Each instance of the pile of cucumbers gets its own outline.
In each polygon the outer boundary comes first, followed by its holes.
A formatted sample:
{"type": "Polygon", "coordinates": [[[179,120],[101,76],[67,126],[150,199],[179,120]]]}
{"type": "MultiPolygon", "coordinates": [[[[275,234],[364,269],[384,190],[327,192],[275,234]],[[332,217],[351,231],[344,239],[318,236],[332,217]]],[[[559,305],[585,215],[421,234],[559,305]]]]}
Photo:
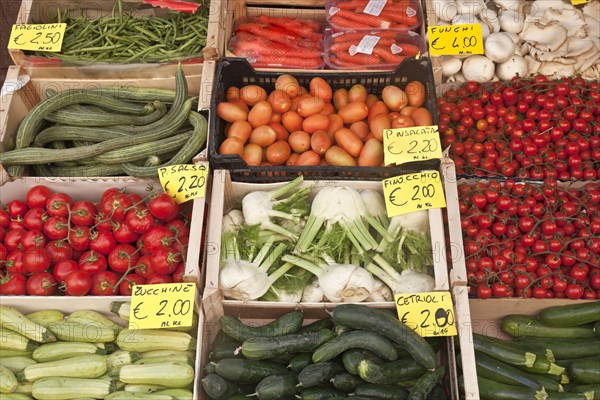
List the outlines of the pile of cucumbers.
{"type": "Polygon", "coordinates": [[[436,351],[445,339],[425,340],[399,320],[393,313],[354,304],[347,304],[334,307],[331,319],[322,319],[305,325],[303,311],[292,311],[265,325],[254,327],[245,325],[236,318],[226,315],[220,318],[220,331],[211,349],[202,384],[207,395],[214,400],[246,400],[255,396],[260,400],[340,400],[344,399],[365,400],[437,400],[448,399],[440,383],[447,369],[437,363],[436,351]]]}
{"type": "MultiPolygon", "coordinates": [[[[24,315],[13,307],[0,306],[0,398],[4,400],[58,400],[79,399],[136,400],[140,399],[169,400],[191,400],[193,395],[194,366],[196,341],[188,332],[169,330],[129,330],[98,312],[91,310],[80,310],[66,315],[57,310],[43,310],[24,315]]],[[[125,307],[117,306],[114,311],[125,307]]]]}
{"type": "Polygon", "coordinates": [[[506,340],[475,334],[473,339],[476,356],[477,376],[481,400],[514,400],[525,399],[548,400],[560,399],[567,400],[587,400],[600,399],[600,302],[594,302],[550,307],[543,310],[536,316],[516,315],[507,315],[501,322],[501,330],[514,338],[506,340]]]}
{"type": "Polygon", "coordinates": [[[147,89],[136,87],[72,89],[57,93],[52,90],[46,90],[46,98],[32,108],[20,123],[14,142],[13,150],[0,153],[0,161],[12,177],[23,176],[26,165],[32,168],[30,175],[45,177],[88,177],[126,175],[142,178],[154,178],[158,176],[157,169],[164,166],[187,163],[205,147],[207,135],[207,122],[205,117],[193,110],[195,98],[188,98],[187,82],[182,68],[178,67],[176,74],[176,90],[147,89]]]}

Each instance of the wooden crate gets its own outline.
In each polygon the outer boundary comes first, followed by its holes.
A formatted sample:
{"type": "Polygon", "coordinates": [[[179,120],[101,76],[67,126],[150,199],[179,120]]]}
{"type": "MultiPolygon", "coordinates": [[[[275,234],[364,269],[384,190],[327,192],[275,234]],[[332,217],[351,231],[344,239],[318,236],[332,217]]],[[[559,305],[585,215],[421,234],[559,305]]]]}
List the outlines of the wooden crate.
{"type": "MultiPolygon", "coordinates": [[[[224,315],[234,316],[240,319],[243,323],[254,326],[263,325],[295,309],[302,309],[304,313],[304,323],[308,324],[317,320],[330,317],[330,312],[337,304],[323,303],[319,306],[314,307],[301,305],[294,307],[281,303],[272,303],[268,307],[260,305],[234,304],[224,301],[219,291],[207,289],[204,294],[202,301],[203,321],[203,326],[199,328],[199,335],[202,339],[202,348],[200,358],[201,366],[205,366],[209,359],[210,349],[220,329],[219,318],[224,315]]],[[[444,380],[452,400],[459,400],[455,360],[454,337],[449,337],[445,345],[438,354],[439,361],[448,368],[448,373],[444,380]]],[[[200,386],[199,391],[199,400],[208,400],[208,397],[200,386]]],[[[393,304],[382,305],[382,308],[393,309],[393,304]]],[[[200,368],[200,374],[204,374],[204,370],[200,368]]]]}
{"type": "MultiPolygon", "coordinates": [[[[93,310],[101,313],[110,319],[125,326],[126,322],[110,312],[110,303],[113,301],[130,301],[130,297],[122,296],[116,296],[94,297],[87,296],[83,297],[63,297],[59,298],[35,296],[1,296],[1,302],[3,306],[12,306],[24,314],[40,310],[55,309],[67,314],[80,310],[93,310]]],[[[201,296],[197,293],[195,303],[195,308],[198,315],[198,329],[189,333],[197,339],[197,347],[195,353],[195,363],[194,367],[195,373],[193,385],[193,400],[198,400],[201,370],[201,355],[202,347],[200,338],[202,337],[202,328],[204,324],[204,314],[200,308],[200,302],[201,296]]]]}
{"type": "MultiPolygon", "coordinates": [[[[213,178],[213,185],[211,193],[209,217],[207,223],[209,228],[207,238],[206,275],[206,288],[218,290],[219,286],[220,252],[222,224],[222,215],[240,201],[242,197],[250,192],[260,190],[270,190],[280,186],[285,183],[263,184],[256,184],[231,181],[230,172],[225,170],[215,170],[213,178]]],[[[441,209],[429,209],[429,218],[434,264],[435,290],[446,291],[450,289],[445,256],[446,252],[444,234],[444,228],[441,209]]],[[[223,304],[239,307],[263,307],[268,308],[283,306],[277,302],[253,301],[243,302],[235,300],[223,300],[223,304]]],[[[377,181],[344,181],[343,184],[358,190],[369,189],[382,190],[381,183],[377,181]]],[[[301,187],[320,187],[334,183],[330,181],[305,181],[301,187]]],[[[372,303],[362,303],[370,306],[383,307],[393,307],[393,302],[372,303]]],[[[321,308],[327,303],[300,303],[305,307],[321,308]]],[[[294,307],[297,303],[286,303],[284,307],[294,307]]]]}
{"type": "MultiPolygon", "coordinates": [[[[9,53],[15,64],[26,69],[30,76],[35,78],[39,76],[60,77],[72,77],[77,76],[88,79],[101,78],[119,79],[126,78],[140,78],[145,74],[156,78],[172,76],[174,70],[177,66],[177,62],[161,64],[155,63],[120,64],[95,64],[84,66],[76,66],[56,61],[40,62],[33,62],[20,50],[10,49],[9,53]]],[[[115,3],[115,0],[23,0],[15,23],[21,24],[46,22],[51,13],[55,13],[57,8],[69,10],[72,15],[78,14],[81,9],[85,15],[93,18],[111,14],[115,3]]],[[[214,60],[223,54],[217,51],[217,44],[220,40],[219,36],[222,31],[218,28],[224,18],[226,0],[213,0],[210,5],[206,45],[202,56],[198,59],[192,60],[187,63],[192,70],[196,69],[198,64],[202,64],[202,58],[206,61],[214,60]]],[[[156,7],[152,8],[144,4],[142,0],[122,0],[124,11],[132,11],[134,15],[141,17],[151,15],[159,16],[168,14],[169,10],[156,7]]]]}

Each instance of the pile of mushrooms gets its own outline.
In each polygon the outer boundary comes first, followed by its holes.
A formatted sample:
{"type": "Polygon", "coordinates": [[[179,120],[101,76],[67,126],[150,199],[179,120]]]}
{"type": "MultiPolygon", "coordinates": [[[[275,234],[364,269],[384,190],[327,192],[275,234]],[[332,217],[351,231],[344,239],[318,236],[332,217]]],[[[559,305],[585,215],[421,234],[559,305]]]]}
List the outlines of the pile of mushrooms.
{"type": "Polygon", "coordinates": [[[481,24],[484,42],[485,55],[457,56],[442,56],[442,70],[444,81],[451,82],[509,80],[515,76],[527,76],[539,73],[557,78],[580,75],[587,79],[600,80],[600,0],[593,0],[582,7],[576,7],[566,0],[432,0],[438,25],[481,24]]]}

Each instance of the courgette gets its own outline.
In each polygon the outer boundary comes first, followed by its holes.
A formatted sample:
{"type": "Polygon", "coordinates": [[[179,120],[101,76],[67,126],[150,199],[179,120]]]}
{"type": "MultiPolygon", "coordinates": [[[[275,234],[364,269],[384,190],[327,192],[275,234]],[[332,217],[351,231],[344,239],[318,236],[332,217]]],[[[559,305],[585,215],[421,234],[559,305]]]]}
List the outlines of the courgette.
{"type": "Polygon", "coordinates": [[[133,364],[143,358],[141,356],[139,352],[133,352],[122,350],[118,350],[106,356],[107,362],[109,369],[113,369],[121,367],[125,365],[133,364]]]}
{"type": "Polygon", "coordinates": [[[284,375],[273,375],[265,378],[257,384],[255,393],[253,395],[257,396],[259,400],[280,400],[292,397],[296,394],[296,385],[297,381],[295,376],[290,374],[284,375]]]}
{"type": "Polygon", "coordinates": [[[272,337],[255,337],[247,339],[242,343],[241,350],[242,354],[247,358],[254,359],[266,359],[301,352],[311,352],[317,349],[320,345],[334,338],[334,334],[329,330],[325,329],[317,332],[294,334],[272,337]]]}
{"type": "Polygon", "coordinates": [[[165,356],[147,357],[138,360],[132,363],[136,365],[153,364],[166,362],[173,361],[180,362],[189,364],[190,366],[194,366],[195,362],[194,356],[190,356],[185,353],[187,352],[179,352],[178,354],[174,354],[165,356]]]}
{"type": "Polygon", "coordinates": [[[134,393],[123,391],[117,391],[110,394],[103,399],[106,400],[178,400],[174,396],[166,395],[151,393],[134,393]]]}
{"type": "Polygon", "coordinates": [[[56,341],[56,337],[45,327],[34,322],[29,319],[20,312],[14,308],[9,306],[0,305],[0,328],[11,330],[39,343],[44,343],[56,341]]]}
{"type": "Polygon", "coordinates": [[[594,358],[590,358],[574,362],[569,365],[567,369],[569,377],[575,382],[582,384],[591,384],[600,385],[600,358],[596,357],[594,358]]]}
{"type": "Polygon", "coordinates": [[[0,366],[7,368],[14,373],[16,373],[22,370],[26,367],[30,365],[37,364],[37,362],[32,359],[28,357],[16,356],[18,357],[6,357],[0,358],[0,366]]]}
{"type": "Polygon", "coordinates": [[[557,327],[562,328],[583,325],[600,320],[600,302],[595,301],[593,302],[578,304],[573,304],[558,306],[554,306],[543,309],[538,315],[538,319],[545,325],[552,327],[557,327]]]}
{"type": "Polygon", "coordinates": [[[439,366],[433,371],[428,371],[420,377],[410,391],[409,395],[407,399],[410,400],[426,400],[427,396],[431,392],[438,382],[442,379],[446,372],[446,368],[443,366],[439,366]]]}
{"type": "Polygon", "coordinates": [[[360,384],[365,382],[357,376],[345,372],[343,373],[339,373],[334,376],[330,381],[333,387],[344,392],[351,392],[360,384]]]}
{"type": "Polygon", "coordinates": [[[403,400],[407,399],[409,393],[405,390],[396,385],[370,384],[362,384],[357,386],[354,391],[354,395],[359,396],[363,396],[374,397],[379,399],[388,400],[403,400]]]}
{"type": "Polygon", "coordinates": [[[377,364],[374,362],[366,359],[361,361],[358,366],[359,377],[369,383],[382,384],[393,384],[399,382],[411,380],[421,377],[427,370],[411,357],[381,364],[377,364]]]}
{"type": "Polygon", "coordinates": [[[332,313],[334,321],[353,328],[372,331],[387,337],[393,341],[406,347],[409,353],[414,358],[427,369],[435,369],[437,361],[435,353],[430,345],[420,336],[413,330],[389,313],[377,309],[373,309],[365,306],[352,304],[344,304],[334,308],[332,313]]]}
{"type": "Polygon", "coordinates": [[[140,365],[132,364],[122,366],[119,371],[114,374],[113,377],[125,383],[136,384],[154,384],[164,386],[170,388],[182,388],[192,383],[194,378],[194,369],[189,364],[173,361],[159,364],[148,364],[140,365]]]}
{"type": "MultiPolygon", "coordinates": [[[[2,400],[33,400],[33,398],[29,395],[22,393],[7,393],[2,395],[2,400]]],[[[84,399],[79,399],[82,400],[86,400],[84,399]]]]}
{"type": "Polygon", "coordinates": [[[92,310],[77,310],[68,315],[67,320],[73,322],[78,322],[84,324],[97,324],[105,328],[114,330],[116,335],[124,327],[111,320],[107,318],[102,314],[96,311],[92,310]]]}
{"type": "Polygon", "coordinates": [[[6,367],[0,366],[0,393],[12,393],[17,389],[18,381],[14,373],[6,367]]]}
{"type": "Polygon", "coordinates": [[[103,399],[116,390],[116,382],[98,379],[70,378],[49,377],[40,379],[34,382],[32,393],[33,397],[39,400],[52,400],[71,399],[87,397],[103,399]]]}
{"type": "Polygon", "coordinates": [[[289,372],[286,368],[280,365],[274,363],[262,361],[236,358],[227,358],[214,363],[216,373],[227,380],[240,384],[256,384],[268,376],[282,374],[289,372]]]}
{"type": "Polygon", "coordinates": [[[538,390],[545,386],[548,390],[558,391],[562,391],[563,389],[559,382],[540,374],[531,374],[523,371],[515,367],[481,353],[476,352],[476,365],[477,375],[492,380],[509,385],[518,385],[527,387],[533,389],[538,390]]]}
{"type": "MultiPolygon", "coordinates": [[[[482,377],[478,377],[478,381],[479,393],[482,400],[530,400],[537,399],[537,390],[532,389],[521,386],[515,386],[499,383],[482,377]]],[[[462,384],[463,378],[458,380],[462,384]]]]}
{"type": "Polygon", "coordinates": [[[107,371],[108,365],[106,357],[101,355],[84,355],[60,360],[34,364],[27,367],[16,375],[20,381],[35,381],[45,377],[86,378],[96,378],[102,375],[107,371]]]}
{"type": "Polygon", "coordinates": [[[313,363],[312,360],[312,353],[299,353],[294,355],[290,361],[287,366],[292,372],[299,372],[307,366],[313,363]]]}
{"type": "Polygon", "coordinates": [[[193,398],[193,392],[187,389],[179,388],[172,388],[170,389],[165,389],[155,392],[155,394],[162,395],[167,395],[172,396],[177,400],[192,400],[193,398]]]}
{"type": "Polygon", "coordinates": [[[388,361],[393,361],[398,359],[398,353],[394,344],[386,337],[370,331],[356,330],[341,335],[326,343],[315,350],[312,357],[314,362],[317,363],[330,360],[347,350],[353,348],[358,348],[370,351],[382,358],[388,361]]]}
{"type": "Polygon", "coordinates": [[[557,360],[580,358],[592,356],[596,355],[600,355],[600,340],[594,339],[549,339],[528,337],[526,338],[520,338],[511,342],[516,346],[523,348],[528,348],[541,354],[545,354],[545,350],[550,350],[557,360]]]}
{"type": "Polygon", "coordinates": [[[225,400],[240,393],[241,391],[240,387],[228,381],[216,374],[207,374],[202,380],[202,386],[205,391],[209,396],[215,400],[225,400]]]}
{"type": "Polygon", "coordinates": [[[57,322],[63,321],[65,317],[64,313],[58,310],[53,310],[49,309],[47,310],[41,310],[26,314],[25,317],[31,321],[39,325],[43,326],[47,328],[50,324],[57,322]]]}
{"type": "Polygon", "coordinates": [[[20,351],[27,352],[32,351],[38,347],[38,343],[14,331],[2,328],[0,328],[0,349],[5,350],[12,351],[20,351]]]}
{"type": "Polygon", "coordinates": [[[304,317],[302,311],[294,311],[283,315],[283,316],[265,325],[253,327],[245,325],[238,319],[227,315],[222,316],[219,321],[221,330],[230,337],[235,340],[241,342],[253,337],[271,337],[287,335],[297,332],[301,328],[304,317]]]}
{"type": "Polygon", "coordinates": [[[307,366],[299,373],[298,378],[299,385],[305,388],[323,385],[327,383],[339,372],[343,371],[343,367],[339,364],[335,362],[324,362],[316,364],[311,364],[307,366]]]}
{"type": "Polygon", "coordinates": [[[147,329],[141,330],[134,330],[124,329],[118,334],[116,342],[121,350],[141,352],[153,350],[176,350],[180,351],[195,350],[196,346],[196,341],[192,336],[187,333],[183,332],[147,329]]]}
{"type": "Polygon", "coordinates": [[[301,400],[327,400],[341,398],[345,398],[346,393],[342,391],[336,389],[325,387],[311,387],[300,390],[300,395],[296,397],[301,400]]]}
{"type": "Polygon", "coordinates": [[[49,326],[50,331],[59,339],[64,341],[96,343],[97,342],[112,342],[117,338],[114,330],[105,327],[97,323],[84,323],[65,321],[63,321],[49,326]]]}
{"type": "Polygon", "coordinates": [[[152,393],[166,388],[164,386],[147,384],[126,384],[123,389],[124,391],[132,393],[152,393]]]}
{"type": "Polygon", "coordinates": [[[586,338],[595,338],[592,325],[585,325],[570,327],[550,327],[545,325],[536,319],[526,315],[514,314],[506,316],[502,319],[501,326],[502,331],[513,337],[532,337],[555,338],[565,338],[569,339],[586,338]]]}
{"type": "Polygon", "coordinates": [[[55,342],[41,345],[33,351],[32,356],[33,359],[41,363],[60,360],[78,356],[97,354],[98,355],[103,355],[107,352],[104,349],[100,348],[93,343],[77,342],[55,342]]]}
{"type": "Polygon", "coordinates": [[[576,384],[574,385],[570,385],[569,387],[569,391],[571,392],[580,393],[593,392],[594,394],[594,399],[600,399],[600,384],[593,385],[584,385],[576,384]]]}

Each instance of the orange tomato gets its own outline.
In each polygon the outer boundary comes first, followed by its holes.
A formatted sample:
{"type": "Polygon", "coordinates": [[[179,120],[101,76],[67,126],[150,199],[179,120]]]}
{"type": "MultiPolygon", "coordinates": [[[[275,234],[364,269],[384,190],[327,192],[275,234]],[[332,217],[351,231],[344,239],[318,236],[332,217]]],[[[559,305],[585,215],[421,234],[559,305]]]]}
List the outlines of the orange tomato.
{"type": "Polygon", "coordinates": [[[298,107],[297,111],[299,115],[303,117],[307,117],[311,115],[318,114],[325,109],[325,103],[322,98],[318,97],[310,97],[305,97],[301,99],[298,103],[298,107]]]}
{"type": "Polygon", "coordinates": [[[388,85],[383,89],[382,94],[382,99],[388,108],[392,111],[398,111],[404,107],[408,104],[408,98],[405,92],[400,88],[396,86],[392,85],[388,85]]]}
{"type": "Polygon", "coordinates": [[[418,107],[410,114],[410,118],[412,118],[416,126],[432,126],[433,122],[432,116],[429,110],[423,107],[418,107]]]}
{"type": "Polygon", "coordinates": [[[266,154],[267,161],[275,165],[283,165],[287,161],[291,154],[291,150],[289,145],[287,141],[276,141],[267,147],[266,154]]]}
{"type": "Polygon", "coordinates": [[[297,158],[296,165],[305,166],[317,166],[320,164],[321,160],[320,156],[314,152],[310,150],[307,151],[303,153],[297,158]]]}
{"type": "Polygon", "coordinates": [[[324,100],[324,102],[330,102],[332,98],[333,92],[331,87],[323,78],[319,77],[315,77],[310,80],[309,86],[309,91],[312,96],[318,97],[324,100]]]}
{"type": "Polygon", "coordinates": [[[389,110],[383,101],[377,101],[371,106],[370,107],[368,117],[368,122],[370,122],[372,118],[376,115],[382,113],[386,113],[386,115],[389,111],[389,110]]]}
{"type": "Polygon", "coordinates": [[[233,87],[229,87],[226,92],[226,100],[229,101],[236,100],[240,99],[240,90],[238,87],[232,86],[233,87]]]}
{"type": "Polygon", "coordinates": [[[230,102],[222,102],[217,105],[217,115],[224,120],[228,122],[234,122],[240,120],[246,120],[249,113],[241,107],[237,105],[230,102]]]}
{"type": "Polygon", "coordinates": [[[311,135],[310,140],[310,146],[313,152],[320,156],[324,155],[331,146],[331,139],[328,133],[324,131],[318,131],[311,135]]]}
{"type": "Polygon", "coordinates": [[[338,113],[342,118],[343,122],[346,124],[351,124],[358,121],[365,119],[368,115],[369,110],[365,102],[351,102],[338,111],[338,113]]]}
{"type": "Polygon", "coordinates": [[[277,136],[274,129],[267,125],[263,125],[253,129],[248,142],[256,144],[262,147],[266,147],[270,145],[275,142],[277,136]]]}
{"type": "Polygon", "coordinates": [[[350,156],[355,157],[359,156],[363,146],[362,140],[351,130],[346,128],[342,128],[335,132],[335,136],[336,144],[347,152],[350,156]]]}
{"type": "Polygon", "coordinates": [[[352,123],[349,128],[352,132],[353,131],[363,142],[368,134],[369,134],[370,130],[369,124],[366,121],[363,120],[352,123]]]}
{"type": "Polygon", "coordinates": [[[240,96],[241,100],[245,102],[249,106],[253,106],[259,102],[267,100],[267,94],[265,90],[261,87],[257,85],[246,85],[240,89],[240,96]]]}
{"type": "Polygon", "coordinates": [[[329,123],[329,128],[326,132],[331,133],[331,138],[333,135],[333,133],[344,126],[344,122],[342,118],[339,114],[333,114],[329,116],[329,120],[330,124],[329,123]]]}
{"type": "Polygon", "coordinates": [[[235,137],[231,137],[224,140],[221,144],[219,148],[219,154],[237,154],[243,156],[244,144],[239,138],[235,137]]]}
{"type": "Polygon", "coordinates": [[[426,97],[426,90],[425,86],[422,82],[418,81],[410,81],[405,88],[405,91],[408,97],[408,103],[410,106],[421,107],[425,103],[426,97]]]}
{"type": "Polygon", "coordinates": [[[289,133],[284,126],[280,123],[269,122],[271,123],[267,124],[275,131],[276,135],[276,140],[287,140],[289,136],[289,133]]]}
{"type": "Polygon", "coordinates": [[[297,165],[297,160],[298,160],[300,155],[296,153],[292,153],[288,159],[285,164],[287,166],[293,166],[297,165]]]}
{"type": "Polygon", "coordinates": [[[332,114],[335,113],[335,109],[333,105],[330,103],[326,103],[324,109],[319,113],[322,115],[323,115],[327,116],[332,114]]]}
{"type": "Polygon", "coordinates": [[[370,108],[377,102],[379,101],[379,99],[377,95],[373,94],[368,94],[366,101],[367,106],[370,108]]]}
{"type": "Polygon", "coordinates": [[[302,129],[303,118],[295,111],[288,111],[282,115],[282,125],[290,132],[297,131],[302,129]]]}
{"type": "Polygon", "coordinates": [[[382,142],[374,138],[367,141],[364,145],[358,158],[358,165],[361,166],[375,167],[380,165],[384,159],[384,155],[383,146],[382,142]]]}
{"type": "Polygon", "coordinates": [[[275,90],[281,90],[287,94],[287,96],[291,98],[297,96],[300,90],[300,86],[296,78],[288,74],[284,74],[279,76],[276,80],[275,85],[275,90]]]}
{"type": "Polygon", "coordinates": [[[374,116],[371,120],[369,125],[370,127],[370,131],[376,139],[382,142],[383,140],[383,133],[386,129],[390,129],[392,126],[392,122],[386,113],[382,113],[374,116]]]}
{"type": "Polygon", "coordinates": [[[248,121],[254,129],[259,126],[268,124],[270,122],[272,114],[272,109],[270,103],[267,101],[260,101],[253,106],[248,115],[248,121]]]}
{"type": "Polygon", "coordinates": [[[401,115],[400,115],[392,121],[392,128],[395,128],[414,127],[415,125],[414,121],[409,117],[401,115]]]}
{"type": "Polygon", "coordinates": [[[348,154],[345,150],[337,146],[333,146],[325,153],[325,160],[328,165],[337,166],[356,166],[356,162],[354,158],[348,154]]]}
{"type": "Polygon", "coordinates": [[[330,121],[329,117],[321,114],[314,114],[304,119],[302,125],[302,129],[310,134],[311,134],[319,130],[325,130],[329,129],[330,121]]]}
{"type": "Polygon", "coordinates": [[[367,100],[368,94],[367,90],[365,86],[361,84],[356,84],[352,86],[348,92],[348,98],[349,102],[366,102],[367,100]]]}
{"type": "Polygon", "coordinates": [[[337,111],[350,102],[348,99],[348,90],[347,90],[343,88],[341,89],[337,89],[333,94],[333,102],[334,106],[337,111]]]}
{"type": "Polygon", "coordinates": [[[273,111],[279,113],[283,113],[289,110],[291,106],[291,102],[290,98],[285,91],[276,89],[269,94],[268,100],[271,105],[273,111]]]}
{"type": "Polygon", "coordinates": [[[311,136],[307,132],[299,130],[301,131],[294,131],[289,135],[288,142],[292,150],[297,153],[302,153],[307,150],[311,148],[311,136]]]}
{"type": "Polygon", "coordinates": [[[243,120],[239,120],[232,123],[227,133],[227,137],[236,137],[240,139],[244,144],[247,142],[250,135],[252,131],[252,126],[247,121],[243,120]]]}
{"type": "Polygon", "coordinates": [[[259,166],[262,161],[263,153],[263,149],[259,145],[250,143],[245,146],[243,150],[242,159],[250,166],[259,166]]]}

